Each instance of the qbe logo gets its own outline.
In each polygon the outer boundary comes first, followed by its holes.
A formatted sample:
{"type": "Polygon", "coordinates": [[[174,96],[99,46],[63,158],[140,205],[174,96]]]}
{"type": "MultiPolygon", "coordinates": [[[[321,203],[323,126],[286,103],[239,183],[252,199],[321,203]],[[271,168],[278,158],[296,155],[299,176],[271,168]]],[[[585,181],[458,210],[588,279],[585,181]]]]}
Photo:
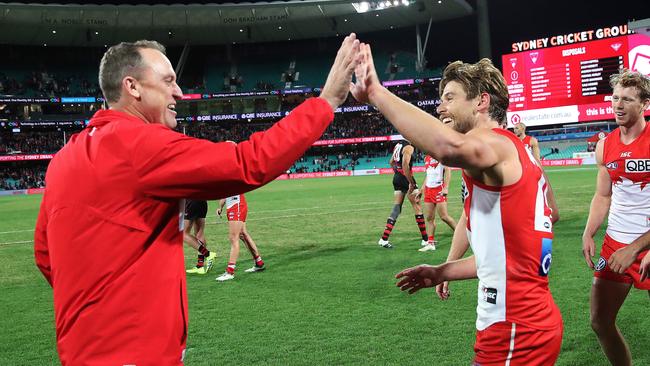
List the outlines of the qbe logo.
{"type": "Polygon", "coordinates": [[[625,173],[641,173],[650,172],[650,159],[625,159],[625,173]]]}

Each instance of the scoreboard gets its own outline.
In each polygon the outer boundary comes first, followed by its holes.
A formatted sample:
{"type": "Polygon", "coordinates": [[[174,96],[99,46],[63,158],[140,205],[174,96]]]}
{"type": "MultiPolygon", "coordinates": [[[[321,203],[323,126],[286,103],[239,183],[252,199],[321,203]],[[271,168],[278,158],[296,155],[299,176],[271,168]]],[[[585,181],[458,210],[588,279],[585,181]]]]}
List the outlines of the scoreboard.
{"type": "MultiPolygon", "coordinates": [[[[650,75],[650,37],[640,34],[631,34],[615,37],[588,41],[546,48],[538,48],[502,56],[503,72],[510,96],[510,105],[508,113],[508,122],[510,126],[523,122],[530,126],[582,122],[614,119],[611,103],[611,88],[609,84],[609,77],[623,67],[650,75]]],[[[648,110],[645,115],[650,115],[648,110]]]]}

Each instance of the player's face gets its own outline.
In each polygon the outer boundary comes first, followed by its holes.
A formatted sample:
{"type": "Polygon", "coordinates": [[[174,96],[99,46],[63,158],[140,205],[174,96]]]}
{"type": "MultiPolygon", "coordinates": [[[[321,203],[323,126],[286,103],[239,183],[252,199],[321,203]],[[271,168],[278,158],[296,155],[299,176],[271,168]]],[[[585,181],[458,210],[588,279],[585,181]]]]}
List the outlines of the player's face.
{"type": "Polygon", "coordinates": [[[451,126],[455,130],[461,133],[466,133],[476,125],[477,113],[476,107],[478,104],[477,98],[467,100],[467,94],[461,84],[455,81],[451,81],[446,84],[441,97],[441,103],[437,108],[441,121],[446,124],[451,126]]]}
{"type": "Polygon", "coordinates": [[[650,101],[646,100],[641,100],[639,96],[639,90],[635,87],[624,87],[619,84],[617,84],[614,88],[612,96],[612,105],[617,125],[622,126],[629,127],[642,120],[643,120],[643,114],[650,101]]]}
{"type": "Polygon", "coordinates": [[[148,123],[160,123],[170,128],[175,128],[177,123],[175,109],[177,100],[182,98],[182,92],[180,88],[176,83],[176,75],[170,62],[165,55],[158,51],[153,49],[141,49],[140,51],[146,66],[138,81],[140,85],[140,98],[138,106],[139,111],[148,123]]]}
{"type": "Polygon", "coordinates": [[[516,135],[521,138],[524,136],[525,132],[525,128],[520,124],[518,124],[514,126],[514,131],[515,135],[516,135]]]}

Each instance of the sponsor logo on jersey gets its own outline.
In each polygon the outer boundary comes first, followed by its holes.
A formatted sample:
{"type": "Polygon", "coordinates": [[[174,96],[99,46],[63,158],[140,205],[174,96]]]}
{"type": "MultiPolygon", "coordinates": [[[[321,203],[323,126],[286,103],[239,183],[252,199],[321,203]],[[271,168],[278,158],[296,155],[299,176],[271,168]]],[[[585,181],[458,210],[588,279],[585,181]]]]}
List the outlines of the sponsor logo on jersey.
{"type": "Polygon", "coordinates": [[[601,271],[605,268],[607,264],[607,260],[603,257],[601,256],[598,261],[595,267],[596,272],[597,271],[601,271]]]}
{"type": "Polygon", "coordinates": [[[620,156],[620,157],[624,158],[627,157],[631,157],[631,152],[627,151],[628,152],[622,152],[620,156]]]}
{"type": "Polygon", "coordinates": [[[650,159],[625,159],[625,173],[641,173],[650,172],[650,159]]]}
{"type": "Polygon", "coordinates": [[[606,168],[610,170],[616,170],[618,167],[618,163],[614,161],[606,164],[606,168]]]}
{"type": "Polygon", "coordinates": [[[489,288],[483,287],[482,292],[483,290],[483,301],[485,301],[492,304],[496,304],[497,298],[497,289],[493,288],[489,288]]]}
{"type": "Polygon", "coordinates": [[[552,261],[552,240],[548,238],[542,238],[542,248],[541,252],[540,263],[538,273],[541,276],[547,276],[550,270],[551,265],[552,261]]]}

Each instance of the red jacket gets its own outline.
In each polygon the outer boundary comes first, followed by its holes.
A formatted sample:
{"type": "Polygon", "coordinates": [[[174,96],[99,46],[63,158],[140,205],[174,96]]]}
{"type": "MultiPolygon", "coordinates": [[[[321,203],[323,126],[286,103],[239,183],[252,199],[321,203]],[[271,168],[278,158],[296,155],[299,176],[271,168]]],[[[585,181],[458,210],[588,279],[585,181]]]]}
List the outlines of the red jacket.
{"type": "Polygon", "coordinates": [[[179,205],[182,198],[214,200],[249,191],[268,183],[287,170],[322,134],[333,118],[332,108],[322,99],[312,97],[267,131],[253,134],[249,141],[238,143],[214,143],[189,137],[171,130],[160,124],[148,124],[134,116],[111,110],[97,112],[86,129],[72,137],[50,163],[46,177],[47,184],[35,230],[35,256],[37,265],[53,288],[58,353],[63,365],[181,365],[186,342],[188,314],[182,238],[178,223],[184,208],[179,205]]]}

